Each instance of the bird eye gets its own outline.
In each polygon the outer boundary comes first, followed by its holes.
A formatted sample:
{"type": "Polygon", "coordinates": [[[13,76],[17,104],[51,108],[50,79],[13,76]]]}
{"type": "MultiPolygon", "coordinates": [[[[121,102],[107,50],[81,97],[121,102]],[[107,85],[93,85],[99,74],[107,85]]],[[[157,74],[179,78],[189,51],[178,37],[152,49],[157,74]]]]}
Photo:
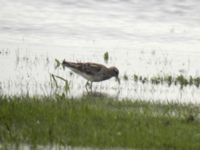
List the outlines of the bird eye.
{"type": "Polygon", "coordinates": [[[114,68],[114,71],[118,76],[119,72],[117,68],[114,68]]]}

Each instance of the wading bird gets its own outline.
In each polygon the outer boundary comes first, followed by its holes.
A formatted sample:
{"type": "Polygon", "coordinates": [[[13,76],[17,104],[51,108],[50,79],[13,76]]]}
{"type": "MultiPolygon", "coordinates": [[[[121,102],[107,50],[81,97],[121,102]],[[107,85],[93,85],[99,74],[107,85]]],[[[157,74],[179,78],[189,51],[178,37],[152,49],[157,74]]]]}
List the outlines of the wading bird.
{"type": "Polygon", "coordinates": [[[86,62],[88,63],[80,63],[70,62],[63,60],[62,64],[63,68],[67,67],[73,71],[74,72],[80,75],[86,79],[87,81],[86,85],[85,86],[87,91],[88,91],[87,86],[89,85],[90,89],[92,90],[92,83],[94,82],[98,82],[106,80],[112,78],[110,77],[115,77],[119,84],[120,84],[120,80],[118,76],[119,74],[119,70],[115,67],[111,67],[107,68],[107,67],[101,64],[86,62]]]}

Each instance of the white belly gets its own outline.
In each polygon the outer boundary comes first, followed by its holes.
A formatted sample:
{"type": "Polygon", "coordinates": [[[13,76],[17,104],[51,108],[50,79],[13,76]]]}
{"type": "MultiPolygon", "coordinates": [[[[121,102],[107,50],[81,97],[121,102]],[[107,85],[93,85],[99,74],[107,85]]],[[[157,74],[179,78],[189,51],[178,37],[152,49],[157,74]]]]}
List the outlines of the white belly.
{"type": "Polygon", "coordinates": [[[78,74],[87,80],[94,82],[98,82],[103,80],[102,79],[101,76],[97,74],[97,75],[92,76],[85,73],[79,71],[75,69],[71,68],[71,70],[78,74]]]}

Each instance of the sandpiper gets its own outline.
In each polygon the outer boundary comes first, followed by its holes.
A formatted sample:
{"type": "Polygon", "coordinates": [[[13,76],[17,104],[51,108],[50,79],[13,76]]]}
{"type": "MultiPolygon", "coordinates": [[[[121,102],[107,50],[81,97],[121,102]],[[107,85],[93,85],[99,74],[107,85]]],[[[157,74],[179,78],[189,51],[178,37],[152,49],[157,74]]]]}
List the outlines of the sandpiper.
{"type": "Polygon", "coordinates": [[[89,81],[91,83],[90,86],[91,91],[92,89],[92,83],[94,82],[98,82],[106,80],[112,78],[110,77],[115,77],[119,84],[120,84],[120,80],[118,76],[119,74],[119,70],[115,67],[111,67],[107,68],[107,67],[101,64],[93,63],[89,62],[85,63],[80,63],[70,62],[63,60],[62,65],[63,67],[67,67],[76,73],[80,75],[86,79],[87,81],[86,86],[85,86],[87,91],[88,91],[87,86],[89,85],[89,81]]]}

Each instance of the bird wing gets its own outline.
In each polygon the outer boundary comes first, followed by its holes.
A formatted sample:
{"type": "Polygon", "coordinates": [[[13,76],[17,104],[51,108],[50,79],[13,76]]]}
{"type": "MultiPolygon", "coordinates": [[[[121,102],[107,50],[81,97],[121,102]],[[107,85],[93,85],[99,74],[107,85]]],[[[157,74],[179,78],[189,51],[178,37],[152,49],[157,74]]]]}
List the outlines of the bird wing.
{"type": "Polygon", "coordinates": [[[89,75],[94,75],[99,73],[105,66],[101,65],[102,64],[88,63],[78,63],[76,64],[80,64],[81,68],[80,72],[81,71],[84,72],[89,75]]]}
{"type": "Polygon", "coordinates": [[[72,69],[73,71],[78,72],[82,72],[88,75],[93,75],[98,74],[103,68],[107,68],[103,65],[94,63],[77,63],[64,61],[63,64],[63,65],[72,69]]]}

